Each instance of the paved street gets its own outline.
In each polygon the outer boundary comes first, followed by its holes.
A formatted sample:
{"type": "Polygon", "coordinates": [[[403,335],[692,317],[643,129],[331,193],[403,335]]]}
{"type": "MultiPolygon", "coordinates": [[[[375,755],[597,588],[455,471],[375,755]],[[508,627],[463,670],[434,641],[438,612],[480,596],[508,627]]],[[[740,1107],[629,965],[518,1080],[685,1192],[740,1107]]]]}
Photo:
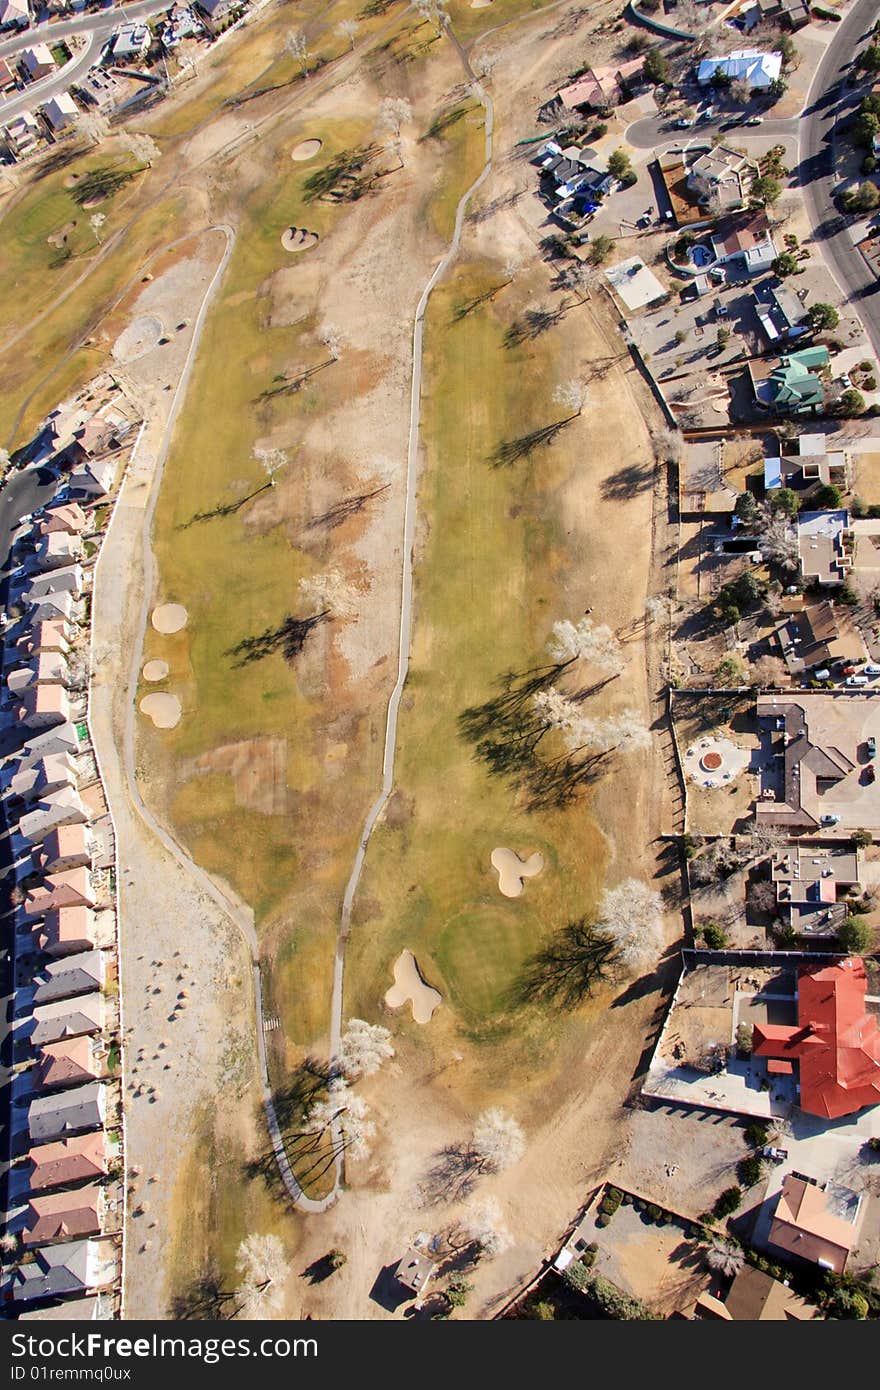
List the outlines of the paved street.
{"type": "Polygon", "coordinates": [[[700,122],[689,129],[676,130],[671,119],[665,115],[647,117],[635,122],[627,129],[625,137],[628,143],[638,149],[662,149],[667,145],[679,146],[688,142],[699,144],[709,144],[714,136],[720,134],[739,143],[744,140],[746,149],[750,140],[770,141],[798,134],[798,118],[765,118],[760,126],[751,127],[739,125],[729,131],[722,129],[732,118],[730,112],[722,114],[716,121],[700,122]]]}
{"type": "Polygon", "coordinates": [[[6,124],[25,110],[30,110],[67,90],[93,66],[98,63],[103,47],[111,35],[122,23],[147,19],[170,8],[169,0],[140,0],[140,3],[122,6],[61,23],[43,24],[0,44],[0,58],[9,59],[39,41],[57,42],[75,35],[86,36],[88,41],[84,49],[55,74],[29,86],[0,104],[0,124],[6,124]]]}

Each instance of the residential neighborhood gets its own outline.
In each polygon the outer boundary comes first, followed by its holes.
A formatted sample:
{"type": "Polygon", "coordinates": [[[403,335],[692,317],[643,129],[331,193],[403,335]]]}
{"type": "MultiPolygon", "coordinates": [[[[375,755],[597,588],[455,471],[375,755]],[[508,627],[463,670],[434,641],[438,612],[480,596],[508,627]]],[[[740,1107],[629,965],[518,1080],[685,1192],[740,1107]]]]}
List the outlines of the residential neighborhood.
{"type": "MultiPolygon", "coordinates": [[[[458,1321],[660,1321],[685,1338],[697,1322],[877,1321],[880,1311],[880,28],[875,0],[562,0],[342,0],[331,8],[267,0],[0,1],[0,588],[0,969],[4,977],[1,1320],[188,1324],[198,1347],[206,1323],[280,1324],[284,1355],[259,1355],[267,1384],[344,1321],[357,1351],[360,1323],[458,1321]]],[[[516,1336],[495,1332],[491,1350],[516,1358],[516,1336]]]]}

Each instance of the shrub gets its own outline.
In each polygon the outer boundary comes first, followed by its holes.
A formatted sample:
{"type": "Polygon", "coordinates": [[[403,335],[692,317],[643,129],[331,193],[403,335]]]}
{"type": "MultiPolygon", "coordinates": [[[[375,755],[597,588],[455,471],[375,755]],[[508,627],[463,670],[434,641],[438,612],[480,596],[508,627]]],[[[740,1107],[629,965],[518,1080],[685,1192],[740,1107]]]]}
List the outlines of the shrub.
{"type": "Polygon", "coordinates": [[[861,827],[853,831],[850,837],[852,844],[859,848],[864,848],[871,844],[873,840],[872,832],[865,828],[861,827]]]}
{"type": "Polygon", "coordinates": [[[845,951],[850,954],[859,954],[868,951],[873,941],[873,933],[871,927],[865,922],[856,917],[848,916],[839,928],[837,933],[838,941],[845,951]]]}
{"type": "Polygon", "coordinates": [[[747,1022],[743,1022],[738,1025],[736,1037],[737,1050],[741,1057],[746,1058],[751,1056],[753,1047],[752,1028],[747,1022]]]}
{"type": "Polygon", "coordinates": [[[598,122],[592,129],[590,133],[591,139],[598,140],[607,134],[608,128],[607,124],[603,122],[598,122]]]}
{"type": "Polygon", "coordinates": [[[764,1168],[762,1160],[757,1155],[753,1154],[741,1159],[737,1167],[737,1174],[740,1181],[746,1188],[754,1187],[760,1180],[763,1174],[764,1168]]]}
{"type": "Polygon", "coordinates": [[[646,1208],[646,1215],[653,1221],[658,1221],[661,1215],[661,1209],[655,1203],[649,1203],[646,1208]]]}
{"type": "Polygon", "coordinates": [[[606,1198],[614,1202],[615,1206],[620,1205],[624,1194],[617,1188],[613,1186],[608,1186],[606,1189],[606,1198]]]}
{"type": "Polygon", "coordinates": [[[873,391],[877,389],[877,379],[872,375],[864,377],[862,384],[866,390],[873,391]]]}
{"type": "Polygon", "coordinates": [[[612,1219],[613,1211],[608,1211],[604,1209],[600,1208],[599,1214],[597,1215],[595,1223],[597,1227],[603,1228],[609,1225],[612,1219]]]}
{"type": "Polygon", "coordinates": [[[742,1191],[739,1186],[735,1185],[724,1190],[719,1196],[713,1206],[713,1214],[720,1219],[730,1214],[740,1207],[742,1199],[742,1191]]]}
{"type": "Polygon", "coordinates": [[[707,922],[702,928],[703,940],[708,948],[714,950],[721,950],[727,945],[728,939],[726,934],[721,926],[714,922],[707,922]]]}
{"type": "Polygon", "coordinates": [[[762,1147],[768,1143],[770,1131],[769,1126],[759,1121],[752,1121],[747,1126],[744,1132],[746,1141],[751,1145],[756,1148],[762,1147]]]}

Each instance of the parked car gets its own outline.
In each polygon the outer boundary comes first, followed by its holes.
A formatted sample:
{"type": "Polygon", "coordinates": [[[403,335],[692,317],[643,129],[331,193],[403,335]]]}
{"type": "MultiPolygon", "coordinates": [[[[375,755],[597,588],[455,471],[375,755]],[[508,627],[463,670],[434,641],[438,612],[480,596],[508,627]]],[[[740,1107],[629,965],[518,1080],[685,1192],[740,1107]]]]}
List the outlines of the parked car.
{"type": "Polygon", "coordinates": [[[875,780],[875,768],[873,763],[869,763],[865,768],[865,778],[868,783],[873,783],[875,780]]]}
{"type": "Polygon", "coordinates": [[[880,664],[874,663],[867,663],[864,667],[864,674],[872,676],[876,676],[880,675],[880,664]]]}
{"type": "Polygon", "coordinates": [[[846,685],[852,687],[861,687],[866,686],[869,682],[869,677],[862,674],[850,675],[846,678],[846,685]]]}
{"type": "Polygon", "coordinates": [[[875,738],[872,736],[867,738],[865,745],[867,756],[872,759],[876,756],[877,747],[875,738]]]}
{"type": "Polygon", "coordinates": [[[757,126],[763,123],[764,117],[760,115],[752,115],[744,122],[748,126],[757,126]]]}
{"type": "Polygon", "coordinates": [[[691,128],[694,123],[693,119],[685,117],[680,117],[673,122],[673,129],[683,130],[691,128]]]}
{"type": "Polygon", "coordinates": [[[812,673],[812,679],[821,681],[830,679],[831,674],[830,669],[825,668],[817,670],[812,673]]]}
{"type": "Polygon", "coordinates": [[[785,1161],[788,1157],[788,1151],[784,1149],[770,1145],[765,1145],[760,1150],[760,1156],[771,1160],[775,1162],[780,1162],[785,1161]]]}
{"type": "Polygon", "coordinates": [[[836,814],[827,813],[821,816],[820,821],[821,825],[829,826],[834,825],[840,822],[840,815],[836,814]]]}
{"type": "Polygon", "coordinates": [[[852,389],[852,379],[848,373],[842,373],[839,379],[842,387],[847,390],[852,389]]]}
{"type": "Polygon", "coordinates": [[[704,109],[699,115],[697,119],[698,121],[703,122],[713,119],[715,115],[715,109],[712,105],[704,109]]]}
{"type": "Polygon", "coordinates": [[[856,673],[856,666],[851,663],[841,666],[841,673],[845,676],[850,676],[856,673]]]}

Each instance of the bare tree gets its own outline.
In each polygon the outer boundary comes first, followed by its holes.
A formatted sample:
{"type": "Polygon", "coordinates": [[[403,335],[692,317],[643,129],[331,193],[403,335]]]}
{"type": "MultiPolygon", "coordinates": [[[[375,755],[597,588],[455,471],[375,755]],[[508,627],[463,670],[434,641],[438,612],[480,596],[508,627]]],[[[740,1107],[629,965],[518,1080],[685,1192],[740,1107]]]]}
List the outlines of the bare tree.
{"type": "Polygon", "coordinates": [[[287,37],[286,47],[288,51],[300,65],[301,72],[305,74],[308,68],[310,53],[307,39],[303,32],[299,31],[287,37]]]}
{"type": "Polygon", "coordinates": [[[86,112],[81,115],[77,122],[77,129],[95,146],[101,143],[109,134],[111,128],[109,118],[104,114],[97,112],[86,112]]]}
{"type": "Polygon", "coordinates": [[[325,1098],[316,1102],[306,1116],[304,1133],[322,1139],[330,1130],[334,1155],[347,1151],[353,1158],[364,1158],[369,1152],[369,1141],[375,1133],[375,1125],[368,1119],[369,1108],[364,1100],[352,1091],[347,1081],[337,1077],[330,1080],[325,1098]]]}
{"type": "Polygon", "coordinates": [[[358,597],[356,589],[346,580],[340,570],[333,568],[325,572],[313,576],[301,578],[298,585],[299,592],[316,606],[317,611],[330,610],[336,617],[351,617],[356,612],[358,597]]]}
{"type": "Polygon", "coordinates": [[[516,1120],[499,1108],[490,1108],[481,1113],[476,1122],[471,1141],[471,1148],[480,1171],[499,1172],[509,1167],[520,1159],[525,1149],[525,1140],[522,1129],[516,1120]]]}
{"type": "Polygon", "coordinates": [[[574,262],[563,270],[560,276],[561,281],[565,287],[574,291],[579,296],[578,303],[583,304],[589,300],[591,290],[596,280],[596,269],[585,262],[574,262]]]}
{"type": "Polygon", "coordinates": [[[662,900],[658,892],[642,881],[630,877],[613,889],[606,889],[601,898],[596,926],[614,941],[618,949],[621,965],[631,969],[641,969],[656,962],[664,947],[663,914],[662,900]]]}
{"type": "Polygon", "coordinates": [[[277,1236],[251,1234],[242,1241],[238,1248],[236,1264],[241,1280],[236,1296],[238,1304],[236,1316],[244,1320],[273,1318],[279,1314],[284,1294],[284,1287],[291,1270],[281,1241],[277,1236]]]}
{"type": "Polygon", "coordinates": [[[402,125],[409,122],[412,118],[412,107],[410,101],[403,97],[390,96],[383,99],[379,108],[378,127],[381,132],[387,132],[396,138],[400,136],[402,125]]]}
{"type": "Polygon", "coordinates": [[[10,454],[6,449],[0,448],[0,473],[4,472],[9,468],[11,461],[10,454]]]}
{"type": "Polygon", "coordinates": [[[556,403],[573,412],[573,415],[580,416],[588,401],[589,395],[586,383],[576,378],[572,378],[557,385],[553,393],[553,398],[556,403]]]}
{"type": "Polygon", "coordinates": [[[351,1018],[341,1040],[338,1057],[340,1068],[349,1079],[361,1075],[372,1075],[380,1069],[386,1059],[394,1058],[395,1052],[389,1030],[379,1025],[373,1025],[362,1019],[351,1018]]]}
{"type": "Polygon", "coordinates": [[[415,7],[423,22],[427,22],[431,24],[439,35],[444,27],[448,26],[450,21],[446,9],[446,0],[416,0],[415,7]]]}
{"type": "Polygon", "coordinates": [[[327,349],[330,360],[334,362],[339,359],[344,343],[344,339],[341,331],[335,324],[327,323],[322,328],[318,338],[327,349]]]}
{"type": "Polygon", "coordinates": [[[161,156],[161,151],[153,138],[144,132],[125,131],[122,136],[122,143],[143,166],[151,167],[161,156]]]}
{"type": "Polygon", "coordinates": [[[794,572],[799,568],[800,559],[797,532],[789,517],[780,510],[775,510],[765,503],[758,505],[756,520],[754,524],[764,556],[784,570],[794,572]]]}
{"type": "Polygon", "coordinates": [[[682,437],[679,431],[670,429],[658,429],[652,435],[652,440],[655,456],[661,462],[677,462],[681,459],[682,443],[682,437]]]}
{"type": "Polygon", "coordinates": [[[252,450],[254,459],[260,464],[266,474],[268,479],[273,486],[275,485],[275,475],[290,462],[286,451],[279,448],[270,449],[256,445],[252,450]]]}
{"type": "Polygon", "coordinates": [[[727,1277],[733,1277],[742,1269],[745,1261],[743,1250],[729,1241],[717,1240],[705,1250],[706,1262],[709,1268],[727,1277]]]}
{"type": "Polygon", "coordinates": [[[636,710],[629,707],[606,718],[600,725],[601,738],[604,746],[603,751],[613,751],[621,749],[633,752],[638,751],[645,751],[651,747],[652,740],[650,730],[636,710]]]}
{"type": "Polygon", "coordinates": [[[350,51],[354,50],[356,36],[359,30],[359,25],[357,21],[353,19],[346,19],[339,22],[336,26],[336,30],[340,35],[349,40],[350,47],[350,51]]]}
{"type": "Polygon", "coordinates": [[[466,1242],[478,1247],[478,1253],[492,1257],[502,1252],[512,1244],[512,1238],[504,1223],[499,1202],[495,1197],[488,1197],[477,1201],[467,1210],[460,1226],[460,1233],[466,1242]]]}
{"type": "Polygon", "coordinates": [[[104,213],[96,212],[89,218],[89,225],[93,233],[98,244],[102,243],[101,230],[106,221],[106,217],[104,213]]]}
{"type": "Polygon", "coordinates": [[[598,625],[586,614],[576,625],[568,620],[559,620],[553,625],[552,637],[547,646],[548,652],[554,661],[567,664],[577,659],[581,659],[604,670],[615,673],[621,671],[625,664],[620,643],[610,627],[603,624],[598,625]]]}

